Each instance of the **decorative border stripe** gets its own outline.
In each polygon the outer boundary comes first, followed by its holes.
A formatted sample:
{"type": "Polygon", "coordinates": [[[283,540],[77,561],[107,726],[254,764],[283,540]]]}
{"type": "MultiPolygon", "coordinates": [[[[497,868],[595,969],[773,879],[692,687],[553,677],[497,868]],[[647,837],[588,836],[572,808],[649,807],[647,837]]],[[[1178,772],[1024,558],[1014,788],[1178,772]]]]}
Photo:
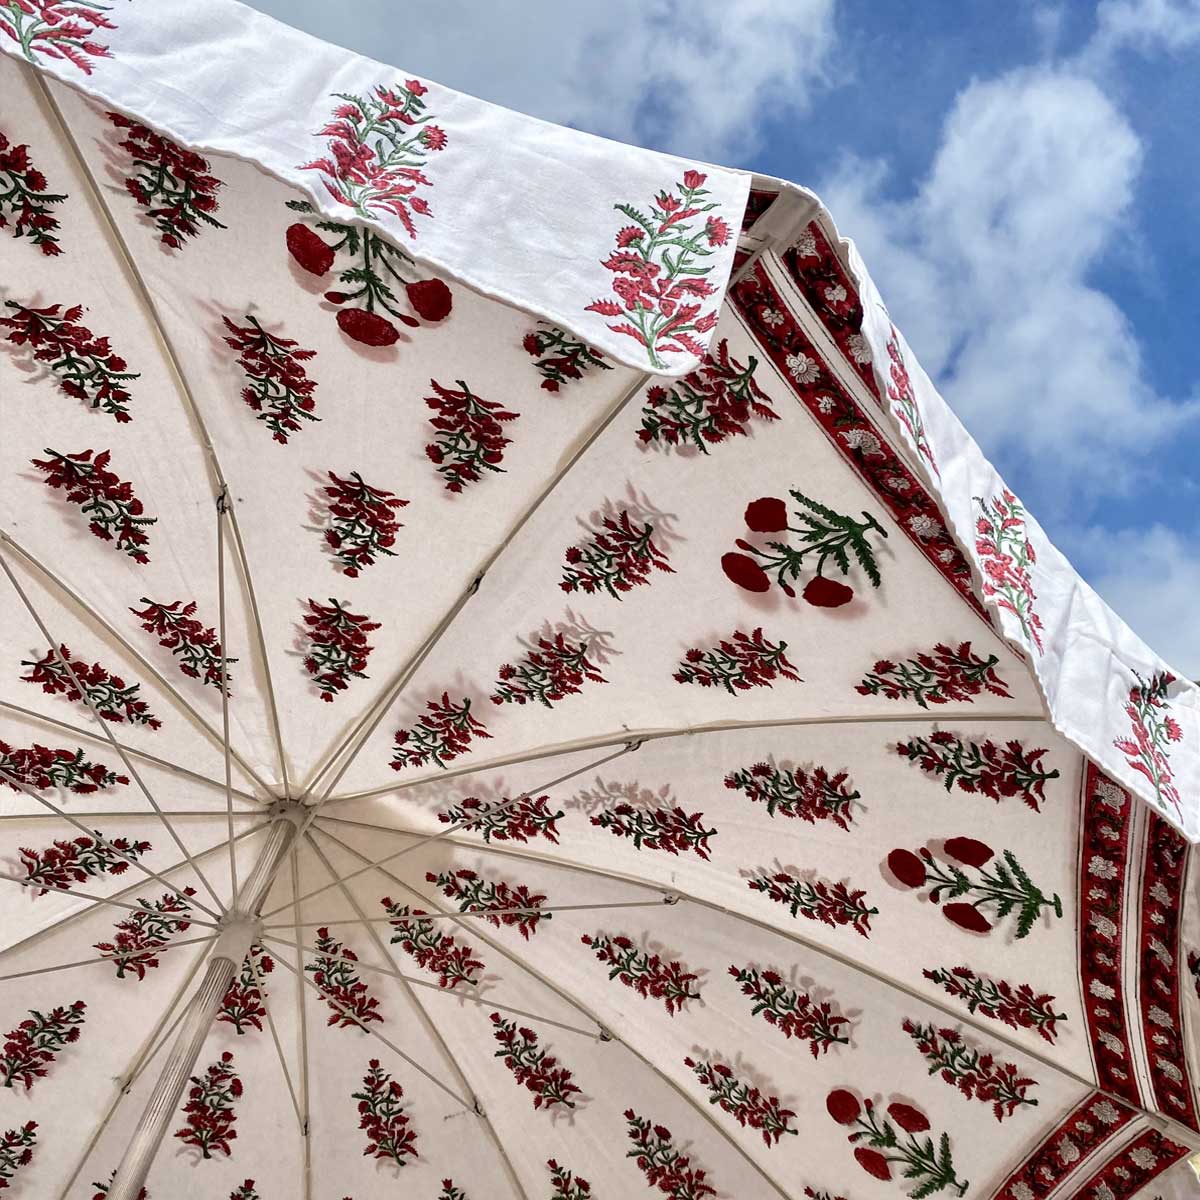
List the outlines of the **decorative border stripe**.
{"type": "Polygon", "coordinates": [[[1117,1154],[1110,1158],[1073,1196],[1090,1200],[1123,1200],[1136,1194],[1160,1174],[1190,1152],[1188,1148],[1171,1140],[1155,1129],[1147,1129],[1117,1154]]]}

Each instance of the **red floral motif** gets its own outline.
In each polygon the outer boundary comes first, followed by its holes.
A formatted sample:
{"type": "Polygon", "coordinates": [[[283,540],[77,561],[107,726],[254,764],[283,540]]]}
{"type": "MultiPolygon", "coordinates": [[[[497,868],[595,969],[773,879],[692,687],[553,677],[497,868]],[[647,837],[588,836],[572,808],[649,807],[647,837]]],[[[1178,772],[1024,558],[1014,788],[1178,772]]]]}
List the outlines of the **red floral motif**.
{"type": "Polygon", "coordinates": [[[709,840],[719,832],[714,828],[703,827],[703,812],[688,813],[677,805],[671,808],[637,808],[627,803],[621,803],[590,817],[591,824],[610,831],[614,836],[631,839],[635,849],[661,850],[676,855],[691,851],[706,862],[709,858],[709,840]]]}
{"type": "Polygon", "coordinates": [[[717,1195],[716,1189],[707,1182],[707,1172],[692,1165],[688,1156],[675,1149],[670,1129],[655,1124],[628,1108],[624,1114],[627,1124],[627,1132],[632,1148],[625,1156],[633,1159],[645,1178],[647,1186],[660,1192],[671,1200],[698,1200],[717,1195]]]}
{"type": "Polygon", "coordinates": [[[40,685],[44,694],[63,695],[68,701],[81,703],[97,712],[103,719],[116,723],[139,724],[157,730],[162,724],[150,711],[146,702],[139,698],[140,684],[126,685],[121,677],[112,674],[99,663],[88,664],[81,660],[72,659],[69,649],[61,644],[57,651],[51,649],[40,660],[22,660],[21,665],[30,668],[28,674],[20,676],[22,681],[40,685]]]}
{"type": "Polygon", "coordinates": [[[332,702],[340,691],[348,690],[351,680],[368,678],[363,669],[373,649],[366,635],[380,628],[380,623],[369,621],[366,615],[351,613],[343,602],[330,596],[328,605],[323,605],[311,598],[307,599],[308,612],[303,615],[307,648],[303,661],[305,669],[314,680],[323,701],[332,702]]]}
{"type": "Polygon", "coordinates": [[[179,660],[180,673],[222,690],[222,663],[228,679],[228,666],[238,662],[237,658],[225,658],[214,628],[205,626],[193,617],[197,608],[196,601],[184,602],[179,600],[164,604],[142,596],[139,601],[147,608],[129,610],[141,621],[143,630],[159,638],[159,645],[168,648],[179,660]]]}
{"type": "Polygon", "coordinates": [[[246,313],[247,326],[238,325],[227,316],[221,317],[230,335],[223,338],[227,345],[238,353],[237,363],[242,367],[247,383],[241,394],[244,401],[257,415],[256,419],[264,422],[277,443],[287,444],[288,436],[301,430],[301,420],[320,421],[314,416],[316,383],[308,377],[303,363],[315,356],[316,351],[299,348],[297,342],[267,332],[255,316],[246,313]]]}
{"type": "Polygon", "coordinates": [[[921,770],[942,780],[948,793],[957,785],[961,792],[989,796],[998,803],[1004,798],[1019,797],[1034,811],[1040,811],[1039,804],[1045,801],[1044,784],[1059,777],[1058,769],[1045,770],[1041,765],[1047,749],[1026,750],[1015,738],[1000,746],[988,739],[981,743],[964,740],[947,731],[936,731],[927,738],[918,736],[896,745],[896,753],[918,764],[921,770]]]}
{"type": "Polygon", "coordinates": [[[238,1035],[244,1035],[251,1028],[262,1031],[263,1019],[267,1016],[265,989],[260,988],[259,980],[274,971],[274,961],[261,945],[254,943],[244,958],[238,976],[231,982],[223,998],[216,1020],[233,1026],[238,1035]]]}
{"type": "Polygon", "coordinates": [[[319,172],[327,192],[335,201],[352,209],[357,216],[369,219],[379,212],[397,217],[411,239],[417,236],[413,215],[432,216],[427,200],[417,190],[433,186],[422,170],[429,154],[443,150],[448,136],[425,115],[427,87],[414,78],[397,85],[374,87],[367,97],[339,93],[334,97],[342,102],[334,109],[332,119],[314,135],[326,138],[329,155],[301,165],[299,169],[319,172]]]}
{"type": "Polygon", "coordinates": [[[750,802],[765,804],[769,816],[774,818],[778,813],[813,824],[819,821],[829,821],[847,831],[853,821],[852,803],[860,798],[860,793],[848,785],[848,772],[842,771],[832,775],[823,767],[817,765],[810,772],[799,768],[778,767],[770,763],[760,762],[749,768],[742,768],[728,774],[724,779],[725,788],[743,792],[750,802]]]}
{"type": "Polygon", "coordinates": [[[697,974],[688,971],[680,960],[665,959],[658,954],[642,950],[628,936],[599,933],[583,936],[580,941],[591,948],[599,961],[610,967],[608,978],[618,980],[644,998],[662,1000],[670,1017],[685,1009],[688,1001],[700,999],[697,974]]]}
{"type": "Polygon", "coordinates": [[[892,1164],[900,1165],[902,1177],[915,1185],[908,1193],[911,1200],[922,1200],[947,1188],[953,1188],[960,1198],[970,1185],[956,1177],[949,1136],[942,1132],[936,1146],[932,1138],[918,1136],[930,1130],[930,1121],[921,1111],[903,1102],[894,1102],[888,1106],[886,1119],[878,1113],[870,1099],[861,1100],[847,1089],[834,1089],[827,1096],[826,1105],[828,1113],[837,1123],[854,1129],[846,1139],[852,1144],[858,1144],[853,1155],[861,1167],[875,1178],[885,1181],[892,1180],[892,1164]]]}
{"type": "Polygon", "coordinates": [[[384,1160],[389,1160],[399,1167],[406,1166],[408,1158],[417,1158],[416,1133],[411,1127],[411,1120],[403,1105],[404,1088],[382,1069],[378,1059],[370,1059],[368,1072],[363,1076],[362,1091],[353,1093],[351,1098],[358,1101],[359,1128],[366,1132],[368,1141],[362,1155],[384,1160]]]}
{"type": "Polygon", "coordinates": [[[731,694],[755,687],[771,687],[776,678],[802,682],[791,662],[785,656],[786,642],[773,643],[765,637],[761,627],[756,627],[750,635],[738,630],[709,649],[689,648],[674,675],[676,681],[683,684],[694,683],[706,688],[720,686],[731,694]]]}
{"type": "Polygon", "coordinates": [[[1169,759],[1169,744],[1181,741],[1182,731],[1176,719],[1169,714],[1169,691],[1176,677],[1168,672],[1154,673],[1147,679],[1134,672],[1137,681],[1130,689],[1125,711],[1130,721],[1132,737],[1113,740],[1113,745],[1125,755],[1129,766],[1148,780],[1154,789],[1158,807],[1165,812],[1169,806],[1178,817],[1182,815],[1180,792],[1174,782],[1169,759]]]}
{"type": "Polygon", "coordinates": [[[485,842],[515,841],[526,844],[540,836],[557,845],[557,821],[565,815],[563,810],[551,812],[548,806],[548,796],[520,796],[514,801],[504,798],[492,805],[487,805],[479,798],[469,797],[437,815],[440,822],[458,826],[467,832],[481,832],[485,842]]]}
{"type": "Polygon", "coordinates": [[[1015,1064],[999,1061],[990,1053],[985,1053],[966,1043],[961,1033],[955,1030],[905,1019],[903,1027],[929,1065],[929,1074],[939,1076],[945,1082],[955,1087],[968,1099],[975,1099],[991,1105],[993,1113],[998,1123],[1022,1106],[1036,1106],[1039,1100],[1028,1097],[1028,1090],[1037,1084],[1032,1078],[1023,1077],[1015,1064]]]}
{"type": "Polygon", "coordinates": [[[748,427],[753,420],[768,422],[780,419],[767,396],[753,379],[758,359],[749,355],[745,368],[729,354],[727,339],[721,339],[714,355],[708,356],[699,368],[668,386],[657,384],[648,389],[638,436],[642,444],[664,447],[693,446],[707,456],[709,445],[720,443],[736,436],[748,436],[748,427]]]}
{"type": "Polygon", "coordinates": [[[186,931],[190,926],[191,907],[184,898],[195,895],[195,888],[185,887],[181,893],[167,892],[156,902],[139,897],[136,903],[141,906],[115,925],[115,941],[95,943],[94,948],[109,956],[113,956],[117,979],[132,974],[139,982],[145,979],[147,971],[160,965],[159,952],[168,946],[172,936],[186,931]]]}
{"type": "Polygon", "coordinates": [[[0,782],[15,791],[22,791],[18,783],[34,789],[62,788],[76,794],[89,794],[114,785],[128,785],[129,778],[110,770],[105,764],[88,760],[82,747],[71,750],[63,748],[51,749],[36,743],[27,748],[13,747],[0,740],[0,782]]]}
{"type": "Polygon", "coordinates": [[[105,874],[119,876],[127,871],[131,861],[135,861],[152,848],[151,842],[142,840],[130,841],[123,837],[108,840],[98,830],[93,836],[80,835],[70,840],[55,840],[52,846],[44,850],[21,847],[20,854],[27,881],[41,886],[36,895],[45,895],[51,889],[70,890],[71,886],[105,874]]]}
{"type": "Polygon", "coordinates": [[[515,703],[521,706],[535,700],[548,708],[567,696],[581,693],[584,682],[603,683],[607,682],[589,658],[590,648],[588,642],[571,642],[560,632],[552,638],[538,637],[536,649],[531,649],[515,664],[506,663],[501,666],[491,699],[496,704],[515,703]]]}
{"type": "Polygon", "coordinates": [[[248,1179],[230,1193],[229,1200],[261,1200],[255,1186],[255,1181],[252,1179],[248,1179]]]}
{"type": "Polygon", "coordinates": [[[1010,850],[1003,850],[999,859],[990,847],[972,838],[952,837],[942,843],[943,855],[951,861],[938,862],[928,848],[922,847],[915,852],[896,848],[887,857],[888,868],[900,884],[911,889],[930,887],[928,898],[936,906],[944,900],[957,901],[959,897],[972,896],[971,903],[947,903],[940,909],[947,920],[970,932],[990,933],[1000,921],[1012,914],[1016,915],[1016,940],[1029,934],[1045,910],[1051,910],[1059,920],[1063,914],[1061,899],[1056,894],[1048,898],[1035,886],[1010,850]]]}
{"type": "Polygon", "coordinates": [[[1013,493],[1004,489],[999,497],[993,497],[988,501],[975,497],[981,511],[976,527],[975,551],[980,558],[984,577],[982,587],[984,596],[994,599],[1000,608],[1013,614],[1019,623],[1026,641],[1033,644],[1040,655],[1043,651],[1041,636],[1044,627],[1035,607],[1037,596],[1032,585],[1031,567],[1036,563],[1036,552],[1026,533],[1026,511],[1013,493]]]}
{"type": "Polygon", "coordinates": [[[1045,1040],[1053,1044],[1057,1036],[1057,1022],[1067,1021],[1067,1014],[1054,1012],[1056,998],[1048,993],[1039,993],[1026,982],[1015,985],[1003,979],[994,979],[980,975],[967,966],[952,968],[923,969],[924,977],[939,986],[952,997],[965,1001],[968,1012],[1000,1021],[1013,1029],[1024,1028],[1034,1030],[1045,1040]]]}
{"type": "Polygon", "coordinates": [[[582,379],[585,372],[594,367],[604,370],[613,369],[600,351],[573,337],[562,329],[539,321],[539,327],[526,334],[522,343],[523,349],[536,360],[535,366],[543,379],[541,388],[550,392],[556,392],[569,381],[582,379]]]}
{"type": "Polygon", "coordinates": [[[426,398],[425,404],[438,415],[430,418],[436,439],[425,447],[426,455],[444,479],[446,490],[459,494],[467,484],[481,480],[483,469],[503,474],[502,462],[505,447],[511,444],[511,439],[503,436],[503,423],[515,420],[520,414],[503,409],[500,404],[474,395],[463,380],[457,380],[459,391],[445,388],[434,380],[430,380],[435,396],[426,398]]]}
{"type": "Polygon", "coordinates": [[[940,471],[934,458],[928,439],[919,405],[916,399],[896,331],[893,326],[887,348],[890,360],[890,382],[886,388],[893,415],[907,430],[918,453],[925,459],[934,475],[940,478],[940,471]]]}
{"type": "Polygon", "coordinates": [[[777,1096],[764,1096],[759,1088],[740,1080],[726,1064],[701,1060],[695,1060],[688,1056],[683,1061],[710,1092],[710,1102],[736,1118],[740,1125],[760,1132],[764,1142],[768,1147],[776,1145],[784,1134],[799,1135],[791,1120],[796,1115],[795,1111],[783,1108],[777,1096]]]}
{"type": "Polygon", "coordinates": [[[409,501],[399,498],[393,493],[370,485],[354,470],[347,480],[328,470],[329,483],[322,488],[327,512],[327,523],[323,534],[325,543],[333,553],[343,574],[353,578],[376,561],[376,555],[394,556],[395,534],[403,526],[396,519],[396,510],[408,505],[409,501]]]}
{"type": "Polygon", "coordinates": [[[46,1077],[59,1052],[67,1045],[78,1042],[84,1022],[85,1001],[77,1000],[68,1006],[58,1006],[46,1013],[30,1008],[30,1016],[5,1035],[0,1060],[0,1083],[10,1089],[19,1081],[28,1093],[32,1089],[37,1079],[46,1077]]]}
{"type": "Polygon", "coordinates": [[[237,1137],[235,1104],[243,1096],[243,1086],[234,1069],[232,1052],[224,1051],[218,1061],[209,1065],[203,1076],[192,1076],[183,1111],[187,1123],[173,1134],[186,1145],[199,1151],[202,1159],[210,1159],[218,1152],[228,1157],[232,1154],[231,1142],[237,1137]]]}
{"type": "Polygon", "coordinates": [[[636,586],[650,584],[654,570],[673,574],[666,555],[652,540],[654,527],[631,517],[626,508],[603,517],[600,530],[594,530],[586,541],[568,548],[564,556],[566,565],[559,587],[565,592],[597,593],[602,589],[618,600],[636,586]]]}
{"type": "Polygon", "coordinates": [[[1116,1154],[1109,1158],[1081,1188],[1080,1195],[1127,1200],[1142,1192],[1155,1179],[1175,1163],[1192,1153],[1192,1147],[1172,1140],[1154,1128],[1149,1128],[1128,1143],[1116,1154]]]}
{"type": "Polygon", "coordinates": [[[452,703],[447,692],[443,692],[441,699],[426,702],[426,711],[410,730],[399,729],[394,736],[394,753],[391,763],[393,770],[400,770],[408,766],[424,766],[432,762],[444,770],[450,761],[471,750],[473,740],[491,738],[483,723],[470,714],[471,700],[465,697],[457,704],[452,703]]]}
{"type": "Polygon", "coordinates": [[[539,1047],[538,1035],[532,1030],[503,1019],[497,1011],[489,1015],[493,1025],[493,1034],[500,1047],[493,1056],[502,1059],[518,1084],[528,1089],[533,1095],[534,1109],[544,1108],[548,1110],[560,1106],[573,1110],[576,1102],[570,1098],[582,1092],[573,1081],[572,1072],[559,1064],[557,1059],[539,1047]]]}
{"type": "Polygon", "coordinates": [[[111,415],[121,424],[131,421],[127,405],[132,398],[125,385],[141,375],[126,370],[127,362],[113,352],[108,337],[98,337],[78,321],[84,311],[82,304],[66,308],[59,304],[39,308],[29,307],[10,300],[4,303],[13,315],[0,318],[0,327],[9,330],[3,337],[13,346],[29,346],[35,361],[47,364],[63,393],[111,415]]]}
{"type": "Polygon", "coordinates": [[[181,250],[185,239],[199,235],[202,225],[222,229],[227,228],[213,215],[218,209],[217,191],[225,184],[212,174],[209,162],[203,157],[121,114],[109,111],[106,115],[115,128],[127,132],[119,145],[131,155],[132,169],[125,179],[126,190],[136,203],[144,209],[160,234],[162,245],[181,250]]]}
{"type": "Polygon", "coordinates": [[[379,1000],[371,995],[352,964],[358,960],[355,952],[331,936],[327,927],[317,929],[316,948],[320,955],[303,969],[311,975],[331,1011],[326,1025],[342,1028],[357,1028],[365,1030],[370,1023],[385,1021],[378,1009],[379,1000]]]}
{"type": "Polygon", "coordinates": [[[703,359],[706,350],[694,335],[711,331],[718,321],[716,309],[702,313],[702,302],[718,290],[706,277],[716,264],[703,262],[729,240],[730,232],[724,218],[709,214],[703,224],[689,222],[719,207],[716,202],[706,200],[705,174],[688,170],[674,192],[662,191],[653,199],[648,215],[627,202],[613,206],[633,223],[622,228],[616,236],[616,249],[601,264],[615,276],[612,289],[620,300],[598,299],[585,308],[604,317],[624,318],[607,326],[614,332],[629,336],[645,348],[651,370],[664,369],[663,356],[687,352],[703,359]]]}
{"type": "Polygon", "coordinates": [[[547,1164],[551,1177],[554,1190],[551,1200],[591,1200],[592,1195],[589,1181],[560,1166],[554,1159],[549,1159],[547,1164]]]}
{"type": "Polygon", "coordinates": [[[771,871],[765,868],[757,868],[746,881],[750,890],[762,893],[769,899],[788,908],[792,917],[802,916],[806,919],[819,921],[832,927],[851,926],[863,937],[870,936],[870,917],[879,913],[876,908],[867,906],[864,889],[853,888],[844,881],[833,883],[817,878],[802,879],[788,871],[771,871]]]}
{"type": "Polygon", "coordinates": [[[451,872],[426,872],[426,880],[440,888],[445,896],[457,903],[460,912],[487,911],[486,921],[497,928],[508,926],[515,927],[526,941],[537,931],[542,921],[550,921],[554,913],[537,911],[542,909],[547,898],[545,894],[531,892],[526,884],[511,884],[503,880],[485,880],[471,869],[462,868],[451,872]]]}
{"type": "Polygon", "coordinates": [[[753,1001],[751,1012],[782,1032],[785,1038],[796,1038],[808,1042],[811,1054],[815,1059],[834,1045],[849,1044],[849,1019],[835,1012],[830,1001],[814,1002],[810,996],[786,985],[781,974],[773,969],[731,965],[727,970],[740,986],[741,992],[753,1001]]]}
{"type": "MultiPolygon", "coordinates": [[[[0,228],[7,228],[12,217],[12,235],[17,238],[27,236],[40,248],[43,255],[54,256],[62,253],[56,234],[60,224],[50,208],[67,200],[66,194],[53,194],[46,191],[48,185],[45,175],[34,166],[30,158],[28,145],[15,145],[0,131],[0,228]]],[[[0,30],[4,29],[4,8],[0,4],[0,30]]]]}
{"type": "Polygon", "coordinates": [[[391,919],[390,923],[394,931],[390,944],[397,944],[423,968],[437,974],[439,987],[450,990],[462,983],[472,987],[480,982],[479,972],[483,970],[483,962],[474,957],[475,951],[468,945],[459,945],[452,935],[440,932],[435,921],[422,909],[413,910],[384,896],[381,903],[391,919]]]}
{"type": "Polygon", "coordinates": [[[32,1120],[27,1122],[18,1129],[9,1129],[0,1135],[0,1191],[11,1187],[11,1181],[20,1170],[31,1162],[37,1143],[37,1122],[32,1120]]]}
{"type": "Polygon", "coordinates": [[[40,59],[68,61],[89,76],[93,71],[92,59],[111,57],[108,47],[94,40],[100,30],[113,30],[117,27],[106,16],[113,6],[93,0],[65,3],[61,0],[0,0],[0,32],[17,42],[24,57],[35,64],[40,59]]]}
{"type": "Polygon", "coordinates": [[[442,1189],[437,1200],[470,1200],[466,1192],[455,1186],[452,1179],[444,1179],[442,1182],[442,1189]]]}
{"type": "Polygon", "coordinates": [[[1012,698],[1006,686],[995,670],[999,660],[994,654],[984,659],[972,652],[970,640],[953,647],[939,642],[931,652],[921,652],[904,661],[879,660],[855,689],[862,695],[881,695],[888,700],[912,700],[921,708],[952,702],[971,702],[984,691],[1003,698],[1012,698]]]}

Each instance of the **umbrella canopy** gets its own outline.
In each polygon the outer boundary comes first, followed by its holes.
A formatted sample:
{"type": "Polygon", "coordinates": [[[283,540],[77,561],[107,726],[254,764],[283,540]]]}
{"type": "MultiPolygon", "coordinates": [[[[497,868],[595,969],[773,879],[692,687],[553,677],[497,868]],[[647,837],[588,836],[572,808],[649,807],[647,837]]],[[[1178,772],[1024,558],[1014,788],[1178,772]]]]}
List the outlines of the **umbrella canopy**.
{"type": "Polygon", "coordinates": [[[893,325],[865,268],[813,194],[788,184],[617,145],[510,113],[298,34],[226,0],[90,3],[0,0],[0,487],[0,858],[0,1186],[23,1198],[545,1200],[1000,1197],[1185,1195],[1200,1137],[1194,1048],[1200,958],[1190,844],[1200,830],[1200,699],[1079,580],[947,408],[893,325]]]}

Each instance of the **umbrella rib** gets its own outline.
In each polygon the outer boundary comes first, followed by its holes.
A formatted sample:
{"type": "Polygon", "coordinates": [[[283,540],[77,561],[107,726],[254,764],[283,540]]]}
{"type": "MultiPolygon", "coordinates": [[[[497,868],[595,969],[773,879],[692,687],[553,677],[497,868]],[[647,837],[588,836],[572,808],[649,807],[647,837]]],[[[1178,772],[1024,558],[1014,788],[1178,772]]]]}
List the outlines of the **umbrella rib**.
{"type": "MultiPolygon", "coordinates": [[[[275,1023],[268,1004],[263,1005],[272,1038],[301,1134],[305,1134],[306,1119],[302,1114],[290,1071],[285,1059],[275,1023]]],[[[262,977],[255,962],[253,952],[248,952],[245,961],[250,965],[259,995],[265,999],[267,994],[262,977]]]]}
{"type": "MultiPolygon", "coordinates": [[[[145,819],[147,814],[142,810],[86,810],[82,815],[94,820],[106,820],[132,818],[145,819]]],[[[0,813],[0,822],[9,821],[48,821],[60,819],[60,814],[56,812],[40,813],[26,812],[0,813]]],[[[219,815],[212,810],[182,810],[168,809],[168,815],[175,817],[194,817],[210,818],[219,815]]],[[[236,816],[243,817],[261,815],[261,810],[237,810],[236,816]]]]}
{"type": "Polygon", "coordinates": [[[223,488],[216,502],[217,526],[218,630],[221,653],[220,687],[222,708],[223,761],[231,893],[230,908],[236,909],[239,887],[234,839],[231,745],[230,740],[230,728],[225,585],[224,518],[228,510],[228,490],[223,488]]]}
{"type": "MultiPolygon", "coordinates": [[[[98,896],[92,893],[60,887],[44,883],[38,883],[16,876],[0,873],[0,880],[9,882],[25,889],[33,889],[44,890],[71,896],[75,898],[87,900],[95,904],[104,904],[129,910],[135,912],[143,912],[153,915],[162,915],[159,911],[148,906],[131,904],[113,898],[98,896]]],[[[219,928],[216,922],[193,917],[188,917],[188,922],[213,928],[219,928]]],[[[195,898],[188,898],[189,903],[195,898]]]]}
{"type": "MultiPolygon", "coordinates": [[[[303,1200],[311,1200],[311,1153],[309,1085],[309,1053],[307,1012],[303,984],[303,955],[299,947],[300,939],[299,926],[294,933],[297,946],[295,954],[296,980],[296,1000],[299,1030],[301,1089],[303,1109],[302,1136],[303,1140],[303,1200]]],[[[294,842],[290,852],[290,879],[291,891],[294,898],[298,896],[298,850],[294,842]]],[[[300,910],[297,902],[295,910],[298,917],[300,910]]]]}
{"type": "MultiPolygon", "coordinates": [[[[428,914],[429,919],[451,918],[487,918],[501,916],[539,915],[570,911],[588,911],[650,907],[660,907],[663,903],[673,902],[673,895],[664,889],[664,899],[535,907],[509,907],[473,908],[450,914],[428,914]]],[[[329,925],[350,924],[348,920],[327,920],[325,921],[296,923],[290,922],[264,926],[264,929],[283,929],[297,927],[321,927],[329,925]]],[[[373,918],[363,916],[361,920],[370,924],[390,923],[391,919],[384,917],[373,918]]]]}
{"type": "MultiPolygon", "coordinates": [[[[205,719],[162,673],[109,622],[94,609],[60,577],[5,531],[0,528],[0,545],[7,545],[45,578],[91,620],[101,627],[137,663],[192,720],[211,742],[220,748],[221,738],[205,719]]],[[[235,750],[234,755],[240,767],[269,794],[272,788],[245,758],[235,750]]]]}
{"type": "MultiPolygon", "coordinates": [[[[92,965],[99,962],[110,962],[137,956],[147,951],[141,950],[117,951],[117,952],[45,967],[0,975],[0,982],[8,981],[59,972],[75,968],[92,965]]],[[[187,945],[211,942],[217,937],[217,932],[200,937],[191,938],[169,944],[172,949],[187,945]]]]}

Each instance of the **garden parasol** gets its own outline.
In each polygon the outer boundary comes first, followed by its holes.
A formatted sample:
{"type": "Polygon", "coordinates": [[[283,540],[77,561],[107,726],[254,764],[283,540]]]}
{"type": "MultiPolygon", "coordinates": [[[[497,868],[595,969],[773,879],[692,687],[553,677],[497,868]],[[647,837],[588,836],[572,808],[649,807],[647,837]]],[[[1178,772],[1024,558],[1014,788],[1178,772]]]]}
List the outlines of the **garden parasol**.
{"type": "Polygon", "coordinates": [[[948,410],[890,320],[865,268],[812,193],[780,182],[624,147],[518,116],[308,38],[226,0],[93,4],[8,0],[0,5],[0,400],[3,404],[2,876],[0,1184],[19,1197],[275,1200],[673,1197],[1121,1196],[1183,1194],[1197,1146],[1195,913],[1191,875],[1200,770],[1198,697],[1079,580],[948,410]]]}

